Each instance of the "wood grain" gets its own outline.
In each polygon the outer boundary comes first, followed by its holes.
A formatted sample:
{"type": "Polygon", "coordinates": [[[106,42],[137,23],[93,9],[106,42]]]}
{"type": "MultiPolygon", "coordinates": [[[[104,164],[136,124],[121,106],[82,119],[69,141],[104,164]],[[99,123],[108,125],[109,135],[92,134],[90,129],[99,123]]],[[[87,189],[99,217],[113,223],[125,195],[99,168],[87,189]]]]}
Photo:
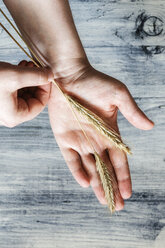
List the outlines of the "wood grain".
{"type": "MultiPolygon", "coordinates": [[[[120,113],[118,119],[121,132],[126,141],[132,146],[134,155],[129,160],[133,183],[133,193],[132,198],[126,201],[125,209],[113,216],[109,216],[108,210],[97,201],[91,189],[83,189],[73,179],[62,157],[51,130],[46,109],[34,120],[20,125],[12,129],[0,126],[0,243],[0,248],[40,248],[44,247],[51,248],[83,248],[87,247],[96,248],[131,248],[164,247],[165,211],[165,141],[165,79],[164,75],[165,65],[165,0],[136,0],[132,1],[128,0],[119,1],[111,0],[70,0],[77,28],[91,63],[98,69],[121,80],[127,85],[138,104],[155,123],[155,129],[145,132],[132,127],[120,113]]],[[[17,63],[25,57],[22,53],[2,30],[0,30],[0,60],[17,63]]],[[[2,22],[10,29],[2,17],[2,22]]],[[[0,6],[6,11],[1,1],[0,6]]]]}

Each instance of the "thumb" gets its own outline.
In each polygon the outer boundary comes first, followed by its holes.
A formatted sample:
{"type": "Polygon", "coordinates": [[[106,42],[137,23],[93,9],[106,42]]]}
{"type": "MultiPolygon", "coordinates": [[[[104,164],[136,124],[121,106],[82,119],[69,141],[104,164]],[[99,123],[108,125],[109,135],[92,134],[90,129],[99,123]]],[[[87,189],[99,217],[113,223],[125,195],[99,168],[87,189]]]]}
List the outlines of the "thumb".
{"type": "Polygon", "coordinates": [[[149,130],[153,128],[154,124],[143,112],[137,105],[130,93],[126,86],[124,84],[123,88],[119,94],[120,96],[116,104],[120,111],[124,116],[131,124],[137,128],[144,130],[149,130]]]}
{"type": "Polygon", "coordinates": [[[32,67],[33,68],[27,67],[18,67],[18,65],[16,69],[17,73],[17,89],[25,87],[38,86],[47,84],[53,80],[54,76],[51,70],[46,68],[42,68],[32,67]]]}
{"type": "Polygon", "coordinates": [[[13,91],[17,90],[21,88],[27,87],[38,86],[48,84],[48,82],[51,82],[54,78],[54,76],[51,70],[52,69],[44,68],[30,67],[26,67],[18,66],[2,62],[4,63],[0,63],[0,71],[3,71],[3,74],[6,82],[8,82],[8,88],[9,88],[13,91]]]}

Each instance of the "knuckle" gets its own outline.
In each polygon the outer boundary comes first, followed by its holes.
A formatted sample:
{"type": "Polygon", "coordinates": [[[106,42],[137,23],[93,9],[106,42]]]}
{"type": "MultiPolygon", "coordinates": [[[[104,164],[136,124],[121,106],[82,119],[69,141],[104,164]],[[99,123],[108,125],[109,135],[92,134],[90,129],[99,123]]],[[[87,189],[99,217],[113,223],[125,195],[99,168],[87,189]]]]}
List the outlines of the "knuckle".
{"type": "Polygon", "coordinates": [[[126,90],[127,88],[125,84],[121,82],[117,85],[117,90],[118,94],[123,94],[126,90]]]}

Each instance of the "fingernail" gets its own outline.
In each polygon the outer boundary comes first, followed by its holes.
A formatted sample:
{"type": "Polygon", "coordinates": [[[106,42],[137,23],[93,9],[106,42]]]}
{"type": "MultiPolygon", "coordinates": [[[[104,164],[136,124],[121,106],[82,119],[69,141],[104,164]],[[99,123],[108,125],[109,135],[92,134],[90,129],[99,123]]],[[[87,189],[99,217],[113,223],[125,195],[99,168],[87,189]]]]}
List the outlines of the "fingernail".
{"type": "Polygon", "coordinates": [[[129,199],[131,197],[132,193],[128,191],[125,191],[121,192],[121,195],[123,199],[129,199]]]}

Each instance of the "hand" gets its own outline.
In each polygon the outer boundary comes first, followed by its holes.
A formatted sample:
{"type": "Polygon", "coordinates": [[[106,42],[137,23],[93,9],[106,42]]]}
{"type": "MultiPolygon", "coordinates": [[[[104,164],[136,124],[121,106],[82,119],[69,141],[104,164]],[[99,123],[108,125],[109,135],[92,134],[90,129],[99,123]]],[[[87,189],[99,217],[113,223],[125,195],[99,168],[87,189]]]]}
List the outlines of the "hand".
{"type": "MultiPolygon", "coordinates": [[[[126,87],[119,81],[93,69],[90,65],[84,66],[83,61],[87,59],[86,55],[76,30],[69,5],[69,1],[54,0],[44,1],[34,0],[24,1],[25,0],[16,1],[4,0],[7,6],[24,37],[29,43],[37,54],[41,55],[43,61],[52,68],[57,78],[56,79],[65,90],[77,98],[80,102],[88,107],[102,117],[110,126],[118,131],[117,120],[117,111],[119,108],[122,113],[135,127],[147,130],[152,128],[154,124],[149,120],[137,106],[126,87]],[[38,23],[42,23],[39,30],[38,23]],[[33,10],[32,12],[30,3],[32,3],[33,10]],[[40,11],[37,10],[40,5],[40,11]]],[[[83,186],[87,186],[91,185],[97,197],[101,203],[106,203],[103,190],[96,170],[96,166],[92,154],[93,152],[89,146],[79,126],[73,117],[72,114],[63,97],[53,84],[49,104],[49,112],[52,128],[58,143],[66,161],[75,179],[83,186]]],[[[81,122],[84,129],[87,133],[95,148],[110,169],[114,168],[114,172],[117,178],[119,189],[117,194],[116,206],[116,210],[122,209],[124,204],[123,199],[131,197],[131,182],[127,158],[125,154],[112,146],[108,140],[101,135],[81,117],[81,122]]]]}
{"type": "Polygon", "coordinates": [[[40,113],[44,108],[48,101],[50,92],[50,82],[53,78],[53,74],[50,70],[46,69],[42,69],[36,68],[34,64],[31,62],[22,61],[18,66],[12,65],[8,63],[0,62],[0,111],[0,123],[5,126],[9,127],[13,127],[21,123],[32,119],[40,113]]]}
{"type": "MultiPolygon", "coordinates": [[[[68,77],[63,76],[55,79],[63,89],[69,94],[77,98],[80,103],[84,105],[97,114],[111,127],[119,133],[117,122],[117,114],[118,108],[131,124],[138,128],[145,130],[151,129],[154,125],[137,106],[125,85],[119,81],[96,70],[89,65],[80,70],[76,70],[80,73],[68,73],[68,77]]],[[[50,99],[48,105],[51,124],[55,137],[67,164],[77,182],[83,187],[88,187],[90,184],[101,204],[106,204],[104,193],[96,168],[95,161],[92,154],[93,153],[84,135],[74,117],[64,98],[55,86],[53,84],[50,99]]],[[[116,194],[116,210],[121,210],[124,205],[123,199],[126,199],[130,197],[132,193],[131,178],[126,154],[122,151],[116,148],[105,138],[100,134],[81,116],[80,116],[79,120],[95,148],[103,160],[107,165],[111,171],[114,170],[118,183],[119,190],[116,194]]]]}

